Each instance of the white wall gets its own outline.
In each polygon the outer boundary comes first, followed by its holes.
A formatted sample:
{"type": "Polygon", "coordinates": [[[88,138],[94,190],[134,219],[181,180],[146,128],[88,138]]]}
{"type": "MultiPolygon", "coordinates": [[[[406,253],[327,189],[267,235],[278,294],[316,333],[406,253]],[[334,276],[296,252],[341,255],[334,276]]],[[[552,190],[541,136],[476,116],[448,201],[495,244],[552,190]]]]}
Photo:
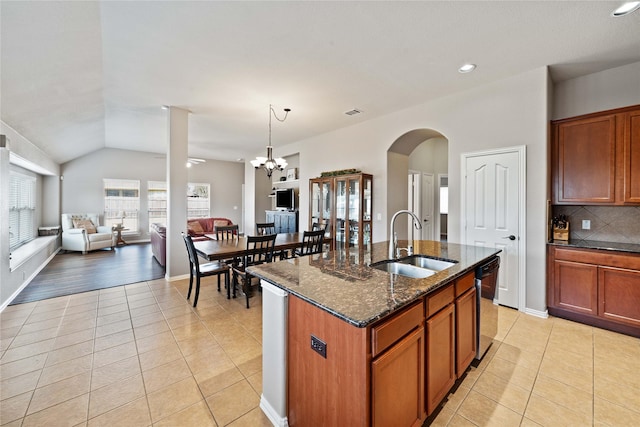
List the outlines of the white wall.
{"type": "MultiPolygon", "coordinates": [[[[546,309],[545,284],[545,228],[547,181],[546,167],[547,149],[548,70],[544,67],[478,88],[435,100],[385,116],[282,147],[283,152],[300,152],[300,179],[304,182],[324,171],[352,168],[357,168],[374,176],[374,207],[373,242],[387,240],[388,219],[400,201],[399,191],[397,197],[392,187],[387,195],[387,175],[395,162],[388,159],[387,150],[396,139],[413,129],[432,129],[442,134],[449,142],[449,156],[448,165],[450,200],[449,241],[460,242],[460,157],[462,153],[506,146],[526,145],[528,156],[527,183],[528,244],[527,251],[527,307],[542,311],[546,309]],[[377,220],[377,213],[381,214],[381,220],[377,220]]],[[[300,209],[300,223],[308,223],[308,209],[300,209]]],[[[308,206],[308,191],[301,192],[301,206],[308,206]]]]}
{"type": "MultiPolygon", "coordinates": [[[[99,212],[103,223],[102,214],[104,210],[103,178],[124,179],[140,179],[140,194],[141,212],[139,224],[141,235],[131,240],[148,240],[147,191],[147,181],[166,181],[166,160],[153,153],[105,148],[70,161],[62,165],[62,210],[69,213],[80,212],[99,212]]],[[[211,187],[211,215],[215,217],[226,217],[238,224],[241,220],[243,172],[244,165],[240,163],[214,160],[207,160],[206,163],[195,165],[188,170],[189,182],[209,183],[211,187]]]]}
{"type": "Polygon", "coordinates": [[[13,271],[10,270],[9,232],[9,205],[7,196],[9,187],[9,170],[15,170],[37,177],[37,189],[38,209],[36,213],[37,225],[58,225],[60,216],[58,183],[59,165],[50,158],[40,149],[5,123],[0,121],[0,133],[7,136],[7,148],[0,148],[0,307],[4,306],[8,301],[32,276],[36,274],[46,261],[59,248],[59,240],[52,242],[13,271]],[[37,174],[10,164],[10,152],[31,164],[39,167],[40,172],[50,175],[37,174]]]}
{"type": "Polygon", "coordinates": [[[554,85],[554,98],[552,119],[559,119],[628,106],[640,104],[640,61],[632,64],[619,67],[561,82],[554,85]]]}

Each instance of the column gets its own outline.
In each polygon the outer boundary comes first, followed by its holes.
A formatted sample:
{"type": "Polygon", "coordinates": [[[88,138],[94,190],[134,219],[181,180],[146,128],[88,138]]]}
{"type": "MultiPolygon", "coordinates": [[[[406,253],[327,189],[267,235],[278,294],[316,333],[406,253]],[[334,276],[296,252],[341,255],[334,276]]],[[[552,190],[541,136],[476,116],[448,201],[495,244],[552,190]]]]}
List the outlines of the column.
{"type": "Polygon", "coordinates": [[[172,106],[167,108],[167,154],[166,158],[167,182],[167,210],[166,257],[166,278],[169,279],[189,273],[189,266],[186,249],[180,233],[187,230],[187,199],[186,194],[188,182],[188,171],[186,165],[188,157],[188,115],[190,111],[172,106]]]}

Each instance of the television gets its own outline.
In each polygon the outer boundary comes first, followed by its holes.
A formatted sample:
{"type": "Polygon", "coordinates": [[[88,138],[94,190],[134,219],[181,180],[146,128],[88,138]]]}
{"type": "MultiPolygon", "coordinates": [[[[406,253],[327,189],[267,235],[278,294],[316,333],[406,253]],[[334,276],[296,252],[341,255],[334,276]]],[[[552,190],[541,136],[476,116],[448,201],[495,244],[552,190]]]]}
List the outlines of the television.
{"type": "Polygon", "coordinates": [[[293,211],[295,208],[295,196],[294,189],[280,189],[276,190],[275,197],[275,204],[277,210],[284,210],[293,211]]]}

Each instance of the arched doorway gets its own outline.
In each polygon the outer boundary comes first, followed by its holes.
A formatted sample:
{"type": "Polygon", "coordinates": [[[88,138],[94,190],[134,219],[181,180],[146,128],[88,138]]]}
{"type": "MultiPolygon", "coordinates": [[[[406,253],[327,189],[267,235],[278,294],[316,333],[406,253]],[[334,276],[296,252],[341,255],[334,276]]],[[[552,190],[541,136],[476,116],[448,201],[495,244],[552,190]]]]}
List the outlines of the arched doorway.
{"type": "MultiPolygon", "coordinates": [[[[406,132],[393,142],[387,152],[387,217],[391,218],[393,214],[399,210],[408,208],[415,211],[423,219],[423,227],[430,227],[430,232],[425,228],[423,233],[412,236],[417,239],[430,235],[433,240],[438,240],[442,237],[446,238],[447,213],[441,214],[441,208],[445,207],[447,203],[441,203],[440,188],[446,181],[448,170],[448,140],[444,135],[437,131],[430,129],[416,129],[406,132]],[[432,185],[431,191],[425,191],[428,185],[432,185]],[[427,214],[430,208],[432,213],[430,218],[427,214]]],[[[400,239],[408,238],[409,230],[406,216],[400,216],[396,228],[400,239]]]]}

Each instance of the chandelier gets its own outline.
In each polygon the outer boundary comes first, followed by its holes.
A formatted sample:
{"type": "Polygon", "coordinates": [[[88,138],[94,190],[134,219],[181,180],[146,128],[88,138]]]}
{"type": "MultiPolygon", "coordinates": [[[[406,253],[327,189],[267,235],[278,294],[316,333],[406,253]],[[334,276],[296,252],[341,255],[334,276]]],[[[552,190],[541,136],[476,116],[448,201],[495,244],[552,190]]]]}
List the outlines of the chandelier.
{"type": "Polygon", "coordinates": [[[274,168],[282,172],[287,165],[287,162],[282,158],[278,158],[274,159],[272,154],[273,148],[271,142],[271,120],[272,114],[279,122],[284,122],[286,119],[291,109],[287,108],[284,109],[285,114],[282,119],[278,118],[271,104],[269,106],[269,143],[267,147],[267,157],[259,157],[249,162],[257,169],[261,167],[265,169],[267,177],[271,178],[274,168]]]}

